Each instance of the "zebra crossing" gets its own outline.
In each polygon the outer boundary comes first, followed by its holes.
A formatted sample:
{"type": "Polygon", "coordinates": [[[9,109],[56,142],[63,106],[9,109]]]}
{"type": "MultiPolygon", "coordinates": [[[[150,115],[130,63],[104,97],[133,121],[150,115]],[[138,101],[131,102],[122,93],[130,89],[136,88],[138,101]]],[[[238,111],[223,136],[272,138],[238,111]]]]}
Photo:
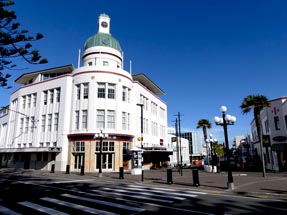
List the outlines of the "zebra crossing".
{"type": "Polygon", "coordinates": [[[145,214],[148,210],[152,210],[156,208],[172,210],[180,212],[188,212],[188,210],[170,206],[174,203],[183,201],[189,199],[195,198],[199,195],[203,195],[207,193],[184,190],[178,190],[170,188],[158,188],[141,185],[129,184],[130,185],[100,187],[78,192],[74,191],[58,194],[54,196],[47,196],[36,199],[22,201],[7,205],[0,203],[0,214],[12,215],[29,214],[55,214],[59,215],[76,214],[82,213],[83,214],[101,214],[105,215],[126,214],[145,214]]]}

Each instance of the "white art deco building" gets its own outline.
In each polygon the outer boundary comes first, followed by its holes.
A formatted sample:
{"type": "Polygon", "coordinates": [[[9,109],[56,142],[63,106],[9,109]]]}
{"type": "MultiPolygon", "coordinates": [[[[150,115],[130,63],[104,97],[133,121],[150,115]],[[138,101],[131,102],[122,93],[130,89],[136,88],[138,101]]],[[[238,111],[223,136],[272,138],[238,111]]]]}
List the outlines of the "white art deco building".
{"type": "Polygon", "coordinates": [[[173,153],[167,149],[167,104],[159,97],[165,93],[144,74],[133,74],[123,69],[123,57],[120,44],[110,33],[110,19],[108,15],[102,13],[99,17],[98,33],[88,39],[84,45],[84,49],[81,66],[75,69],[73,65],[69,65],[23,74],[15,81],[24,85],[11,94],[9,105],[1,111],[0,120],[0,156],[1,166],[49,170],[53,163],[57,171],[65,171],[68,166],[71,171],[80,171],[82,166],[85,172],[98,172],[101,163],[103,171],[118,171],[120,166],[127,170],[139,167],[141,163],[134,162],[132,153],[144,149],[143,160],[145,169],[168,160],[168,155],[173,153]],[[100,159],[101,138],[96,135],[102,132],[107,135],[102,141],[102,163],[100,159]]]}

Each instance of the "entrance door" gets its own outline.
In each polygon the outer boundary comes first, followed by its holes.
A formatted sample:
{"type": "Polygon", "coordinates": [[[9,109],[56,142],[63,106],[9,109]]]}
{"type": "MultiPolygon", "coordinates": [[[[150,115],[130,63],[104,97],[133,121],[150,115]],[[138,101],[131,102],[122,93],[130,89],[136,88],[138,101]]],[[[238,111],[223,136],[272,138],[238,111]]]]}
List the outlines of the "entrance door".
{"type": "MultiPolygon", "coordinates": [[[[114,153],[102,153],[102,170],[113,170],[114,168],[114,153]]],[[[99,167],[100,163],[100,154],[98,153],[95,154],[96,157],[95,162],[96,162],[95,166],[97,171],[98,171],[100,166],[99,167]]]]}
{"type": "Polygon", "coordinates": [[[84,153],[77,153],[75,154],[74,155],[74,168],[75,170],[79,170],[82,168],[80,167],[84,165],[84,153]]]}

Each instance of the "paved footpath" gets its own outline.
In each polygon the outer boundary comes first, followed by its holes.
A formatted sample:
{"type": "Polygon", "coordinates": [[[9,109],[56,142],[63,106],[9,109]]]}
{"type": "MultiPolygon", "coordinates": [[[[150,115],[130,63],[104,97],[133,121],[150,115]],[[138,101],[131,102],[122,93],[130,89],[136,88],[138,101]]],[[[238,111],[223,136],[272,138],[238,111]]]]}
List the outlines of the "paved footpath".
{"type": "Polygon", "coordinates": [[[48,176],[54,175],[62,178],[73,179],[95,179],[95,181],[114,183],[142,183],[151,186],[167,186],[176,188],[221,193],[256,197],[263,198],[268,198],[283,199],[287,201],[287,172],[279,173],[267,172],[265,178],[263,177],[262,172],[233,172],[234,186],[234,190],[227,190],[227,172],[213,173],[209,173],[202,170],[198,170],[199,186],[195,186],[193,175],[195,172],[191,169],[183,169],[182,173],[178,172],[178,169],[172,168],[172,184],[167,182],[168,169],[144,170],[143,182],[141,175],[133,175],[128,172],[124,172],[124,179],[119,179],[119,172],[108,173],[104,172],[103,177],[99,178],[97,173],[85,173],[83,176],[78,173],[65,174],[65,172],[58,172],[52,173],[47,171],[15,169],[0,169],[0,173],[12,173],[28,175],[43,175],[41,176],[50,175],[48,176]]]}
{"type": "MultiPolygon", "coordinates": [[[[201,190],[217,192],[224,192],[226,193],[260,197],[265,198],[269,197],[283,199],[287,199],[287,172],[283,173],[267,173],[264,179],[262,172],[234,172],[232,173],[234,181],[234,190],[227,190],[227,172],[213,173],[209,173],[202,170],[198,170],[199,186],[195,186],[193,182],[193,174],[192,169],[183,169],[182,174],[176,169],[172,169],[172,179],[173,183],[167,186],[176,187],[186,189],[201,190]]],[[[167,169],[160,169],[156,170],[144,170],[144,180],[142,183],[157,185],[167,185],[167,169]]],[[[124,180],[141,182],[141,175],[132,175],[129,173],[124,173],[124,180]]],[[[119,173],[105,173],[104,177],[119,179],[119,173]]]]}

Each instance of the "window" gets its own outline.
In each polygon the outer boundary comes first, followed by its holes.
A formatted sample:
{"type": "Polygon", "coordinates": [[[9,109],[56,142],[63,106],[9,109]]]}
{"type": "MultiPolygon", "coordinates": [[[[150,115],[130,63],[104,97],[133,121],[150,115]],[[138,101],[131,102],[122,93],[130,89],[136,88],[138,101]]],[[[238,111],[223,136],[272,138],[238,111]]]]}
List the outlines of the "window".
{"type": "Polygon", "coordinates": [[[88,66],[92,66],[92,62],[88,62],[88,66]]]}
{"type": "Polygon", "coordinates": [[[88,83],[84,83],[83,85],[84,89],[84,96],[83,94],[84,99],[88,99],[89,87],[88,83]]]}
{"type": "Polygon", "coordinates": [[[60,102],[61,91],[60,88],[57,88],[56,91],[56,101],[59,102],[60,102]]]}
{"type": "MultiPolygon", "coordinates": [[[[105,152],[113,152],[114,150],[114,142],[103,141],[102,144],[102,151],[105,152]]],[[[96,147],[95,151],[98,152],[100,152],[100,142],[96,142],[96,147]]]]}
{"type": "Polygon", "coordinates": [[[88,115],[87,110],[82,110],[82,128],[85,129],[87,128],[87,118],[88,116],[87,117],[87,113],[88,115]]]}
{"type": "Polygon", "coordinates": [[[107,115],[107,127],[110,128],[115,128],[115,111],[113,110],[108,110],[107,115]]]}
{"type": "Polygon", "coordinates": [[[31,95],[26,96],[28,97],[27,101],[28,99],[27,105],[29,109],[31,106],[31,95]]]}
{"type": "Polygon", "coordinates": [[[48,91],[44,91],[43,93],[43,97],[44,105],[47,105],[48,91]]]}
{"type": "Polygon", "coordinates": [[[24,118],[21,118],[20,121],[20,128],[19,129],[21,135],[23,133],[24,119],[24,118]]]}
{"type": "Polygon", "coordinates": [[[85,152],[85,142],[73,142],[73,152],[85,152]]]}
{"type": "Polygon", "coordinates": [[[276,116],[274,118],[275,129],[278,130],[280,130],[280,123],[279,118],[280,117],[276,116]]]}
{"type": "Polygon", "coordinates": [[[54,130],[57,131],[58,131],[58,125],[59,119],[59,115],[60,114],[56,113],[54,115],[54,130]]]}
{"type": "Polygon", "coordinates": [[[105,128],[105,111],[103,110],[97,110],[97,120],[96,124],[97,128],[105,128]]]}
{"type": "Polygon", "coordinates": [[[42,115],[42,120],[41,127],[43,129],[41,129],[43,133],[45,130],[45,125],[46,119],[46,115],[42,115]]]}
{"type": "Polygon", "coordinates": [[[79,101],[81,92],[80,90],[80,86],[78,83],[76,86],[76,97],[79,101]]]}
{"type": "Polygon", "coordinates": [[[54,90],[49,90],[50,103],[52,104],[54,100],[54,90]]]}
{"type": "Polygon", "coordinates": [[[35,125],[35,118],[33,115],[30,119],[31,123],[30,124],[30,132],[32,133],[34,131],[35,125]]]}
{"type": "Polygon", "coordinates": [[[123,149],[130,149],[130,143],[128,142],[123,142],[123,149]]]}
{"type": "Polygon", "coordinates": [[[126,93],[127,87],[123,87],[122,91],[123,89],[122,94],[122,101],[126,101],[127,99],[127,91],[126,93]]]}
{"type": "Polygon", "coordinates": [[[23,100],[22,107],[24,109],[25,109],[26,103],[26,97],[24,96],[21,98],[23,99],[22,102],[23,100]]]}
{"type": "Polygon", "coordinates": [[[98,83],[98,98],[105,98],[105,83],[98,83]]]}
{"type": "Polygon", "coordinates": [[[123,130],[127,130],[127,113],[126,112],[122,112],[122,128],[123,130]]]}
{"type": "Polygon", "coordinates": [[[103,66],[109,66],[109,62],[107,61],[103,61],[103,66]]]}
{"type": "Polygon", "coordinates": [[[48,131],[51,131],[52,123],[52,114],[48,114],[48,131]]]}
{"type": "Polygon", "coordinates": [[[36,93],[32,95],[33,97],[33,107],[36,107],[37,94],[36,93]]]}
{"type": "Polygon", "coordinates": [[[111,99],[115,99],[115,84],[108,84],[108,98],[111,99]]]}
{"type": "Polygon", "coordinates": [[[285,117],[285,125],[287,129],[287,115],[285,115],[284,119],[285,117]]]}
{"type": "Polygon", "coordinates": [[[29,125],[29,117],[26,117],[25,120],[25,133],[28,133],[29,125]]]}
{"type": "Polygon", "coordinates": [[[75,129],[79,129],[79,111],[75,111],[75,129]]]}

